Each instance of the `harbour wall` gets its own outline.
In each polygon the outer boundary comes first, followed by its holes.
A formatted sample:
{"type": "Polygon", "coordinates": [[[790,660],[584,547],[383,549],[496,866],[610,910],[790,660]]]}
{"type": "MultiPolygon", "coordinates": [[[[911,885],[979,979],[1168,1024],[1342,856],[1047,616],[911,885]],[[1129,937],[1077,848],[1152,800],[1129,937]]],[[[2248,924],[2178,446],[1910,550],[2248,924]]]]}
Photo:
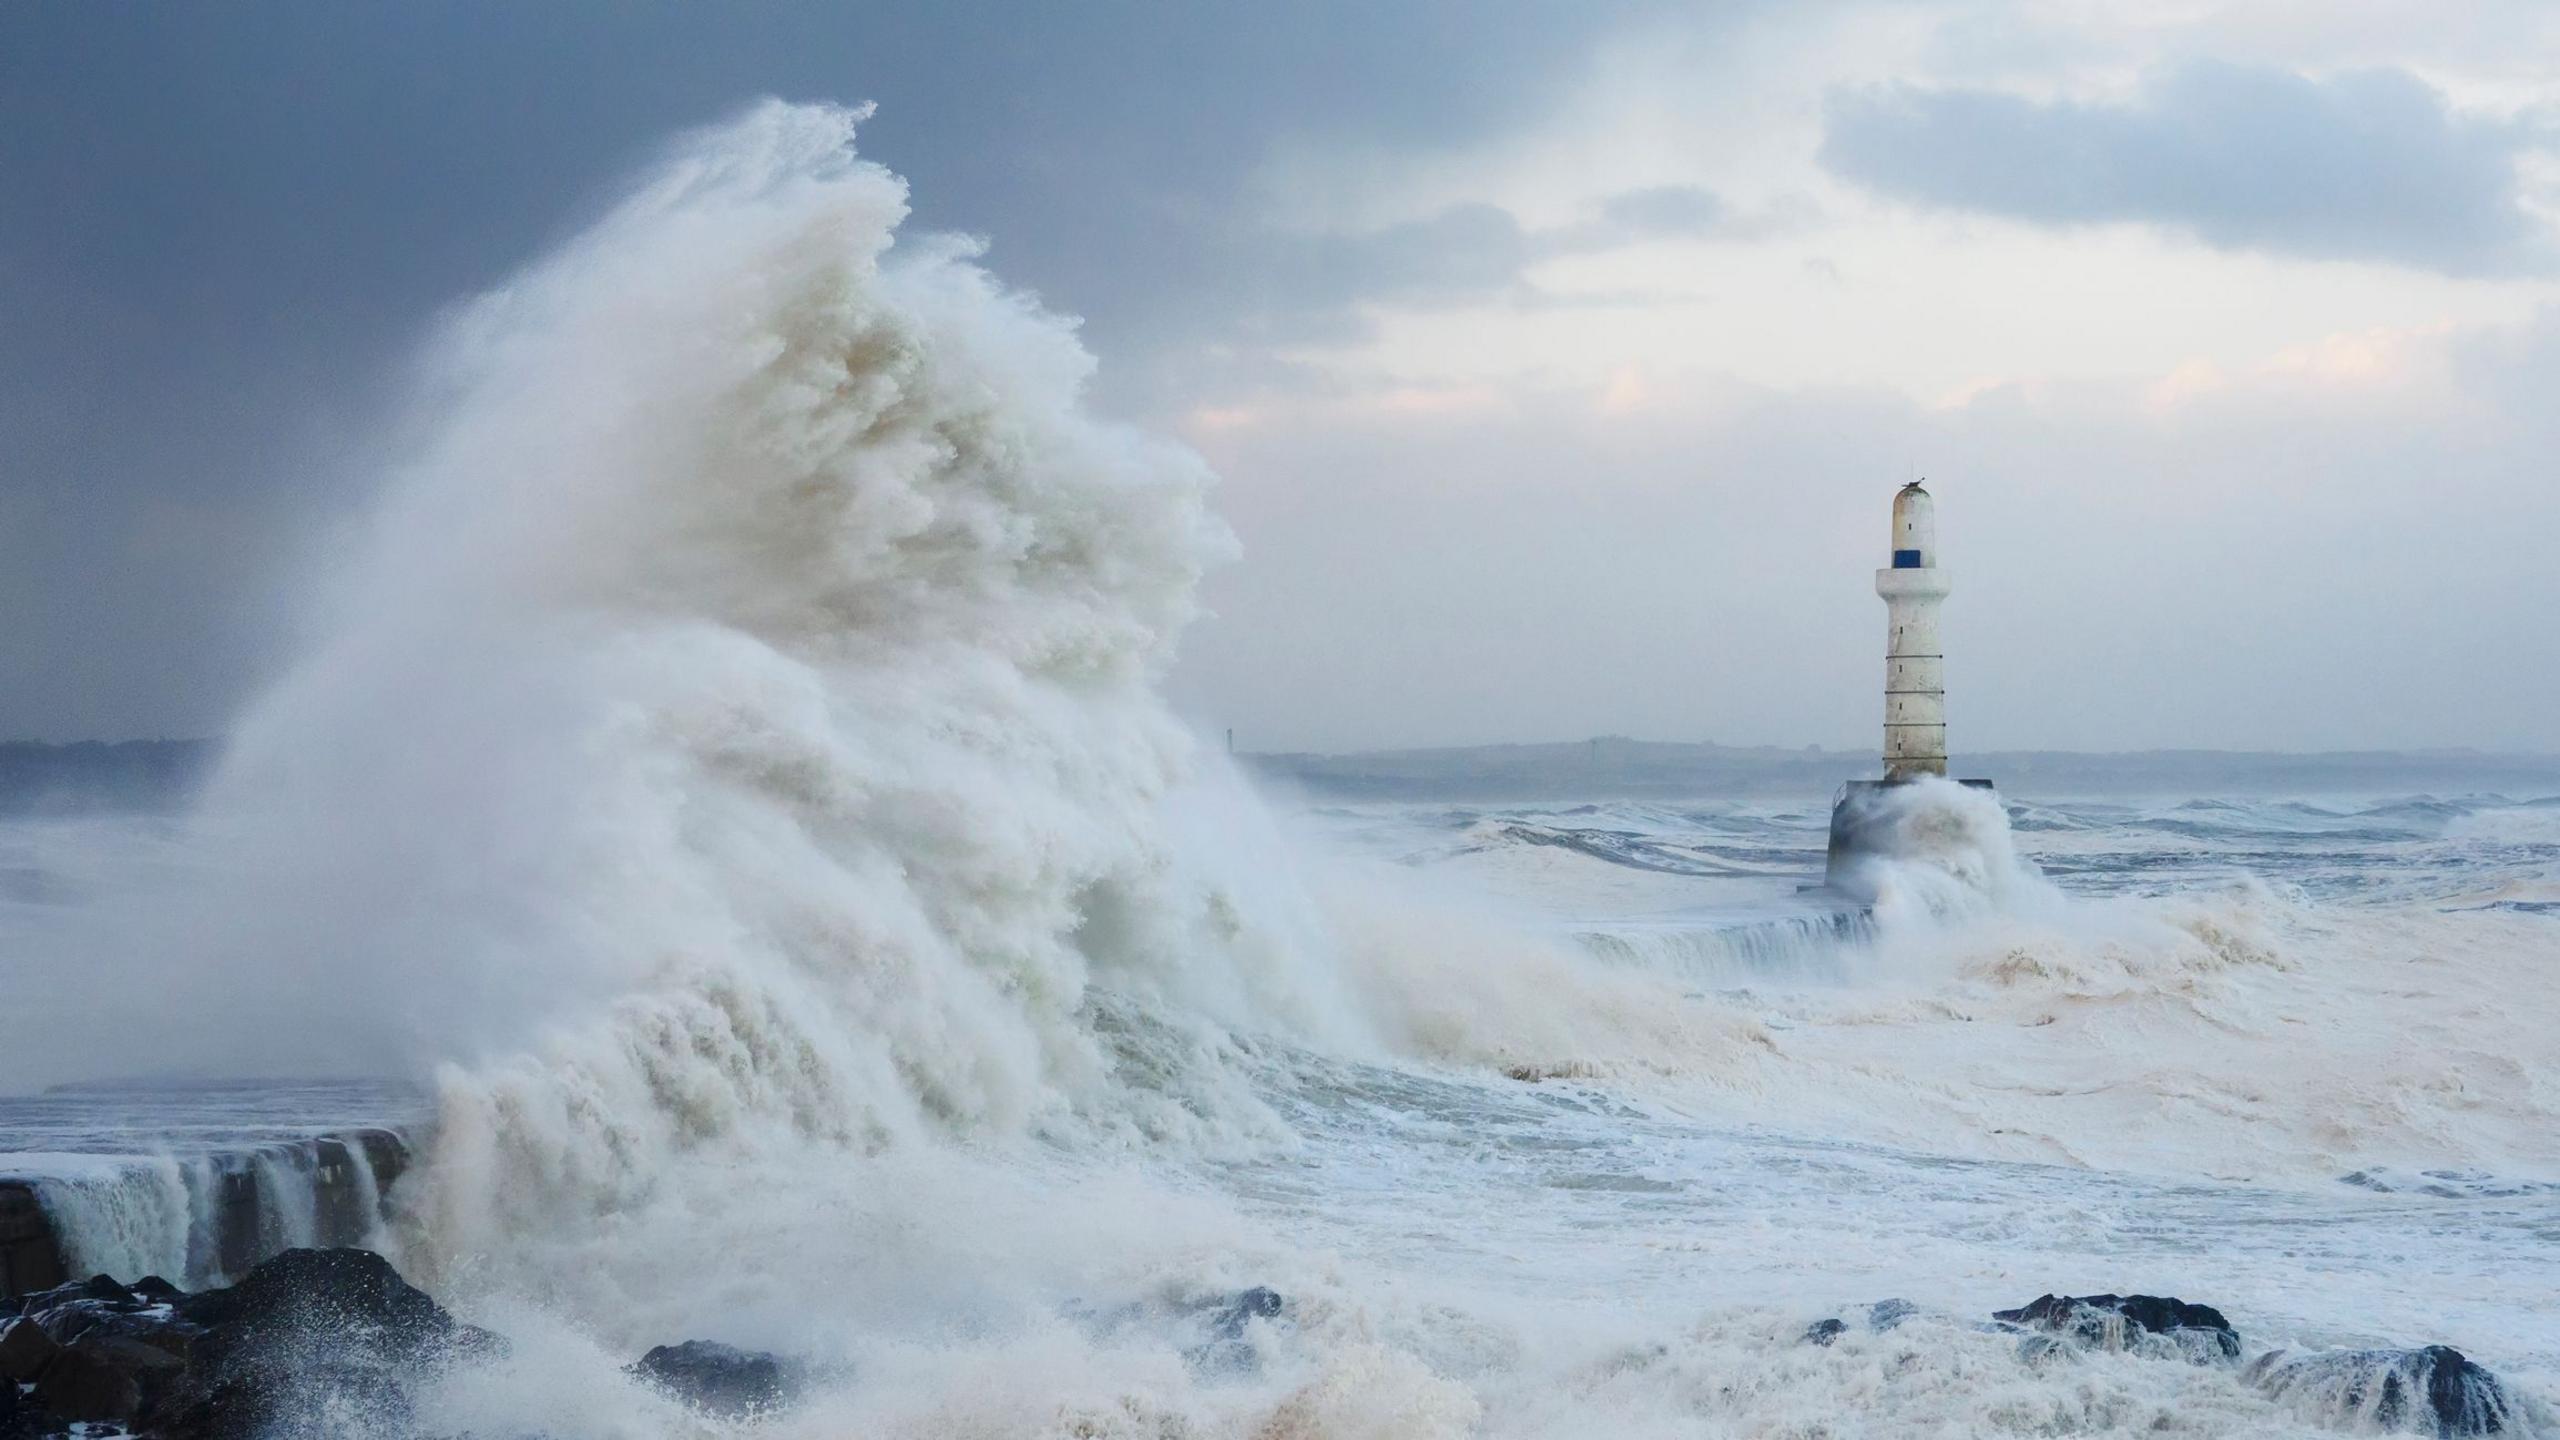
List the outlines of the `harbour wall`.
{"type": "Polygon", "coordinates": [[[295,1141],[274,1141],[195,1155],[113,1154],[15,1157],[25,1168],[0,1176],[0,1298],[102,1273],[128,1282],[151,1273],[190,1289],[222,1284],[288,1247],[372,1245],[386,1220],[385,1198],[412,1161],[416,1140],[401,1130],[368,1126],[295,1141]]]}

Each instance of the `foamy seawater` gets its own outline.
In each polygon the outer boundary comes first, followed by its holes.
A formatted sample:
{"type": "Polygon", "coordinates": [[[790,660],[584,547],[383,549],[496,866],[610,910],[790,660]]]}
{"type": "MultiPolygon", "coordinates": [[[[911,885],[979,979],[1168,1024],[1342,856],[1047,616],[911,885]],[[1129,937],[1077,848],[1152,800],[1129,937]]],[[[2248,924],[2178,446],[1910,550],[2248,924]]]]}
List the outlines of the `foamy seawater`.
{"type": "MultiPolygon", "coordinates": [[[[1775,1053],[1743,1084],[1689,1084],[1677,1068],[1505,1087],[1368,1074],[1331,1075],[1292,1111],[1313,1153],[1238,1170],[1246,1195],[1368,1260],[1488,1278],[1597,1329],[1646,1311],[1671,1328],[1721,1311],[1745,1333],[1896,1296],[1974,1320],[2047,1291],[2176,1293],[2221,1305],[2254,1344],[2371,1346],[2443,1340],[2547,1385],[2560,1358],[2560,1330],[2542,1299],[2560,1279],[2560,1171],[2544,1135],[2554,1101],[2543,1039],[2560,932],[2549,898],[2560,867],[2560,807],[2480,797],[2012,802],[2017,855],[2057,886],[2021,917],[1992,907],[1922,920],[1806,918],[1824,836],[1817,807],[1735,803],[1333,807],[1309,818],[1334,840],[1578,945],[1603,966],[1677,976],[1698,1002],[1757,1016],[1775,1053]],[[2405,1075],[2409,1094],[2375,1082],[2377,1065],[2405,1075]],[[2383,1122],[2358,1134],[2356,1103],[2383,1122]]],[[[2187,1396],[2215,1419],[2165,1419],[2168,1428],[2240,1434],[2268,1424],[2187,1396]]],[[[1772,1406],[1725,1416],[1740,1434],[1789,1425],[1772,1406]]],[[[2061,1434],[2116,1424],[2084,1415],[2053,1420],[2061,1434]]]]}
{"type": "MultiPolygon", "coordinates": [[[[2052,1291],[2178,1294],[2223,1308],[2254,1350],[2451,1343],[2547,1405],[2560,1381],[2560,1168],[2548,1146],[2548,1092],[2528,1085],[2505,1117],[2493,1087],[2431,1091],[2423,1045],[2384,1061],[2406,1067],[2412,1088],[2373,1134],[2329,1133],[2319,1113],[2277,1113],[2290,1070],[2314,1089],[2367,1085],[2356,1031],[2282,1024],[2389,975],[2384,1027],[2424,1037],[2451,1018],[2522,1010],[2560,925],[2540,899],[2560,870],[2553,806],[2531,802],[2408,799],[2012,803],[2018,860],[2059,887],[2023,942],[2007,910],[1843,916],[1800,887],[1818,871],[1820,812],[1755,804],[1319,808],[1299,816],[1300,857],[1355,917],[1394,883],[1422,896],[1427,923],[1464,910],[1451,944],[1526,944],[1696,1012],[1693,1030],[1551,1031],[1496,1012],[1440,1056],[1312,1049],[1302,1038],[1120,1031],[1129,1057],[1213,1050],[1255,1121],[1209,1135],[1052,1122],[1050,1140],[827,1162],[836,1178],[753,1204],[774,1255],[732,1250],[704,1276],[672,1261],[535,1294],[464,1275],[485,1317],[542,1335],[542,1353],[615,1390],[614,1346],[703,1332],[857,1363],[796,1422],[815,1435],[839,1424],[976,1434],[981,1426],[1295,1424],[1321,1434],[2353,1433],[2354,1418],[2283,1405],[2229,1372],[2154,1358],[2097,1356],[2056,1375],[1977,1326],[1992,1312],[2052,1291]],[[2099,969],[2086,957],[2156,939],[2112,907],[2250,929],[2266,953],[2201,972],[2099,969]],[[1254,1323],[1250,1370],[1204,1372],[1190,1306],[1232,1287],[1268,1283],[1292,1297],[1288,1315],[1254,1323]],[[2037,934],[2094,967],[2060,984],[1967,967],[1978,944],[2005,955],[2037,934]],[[1808,1347],[1805,1328],[1827,1316],[1855,1320],[1879,1300],[1907,1300],[1914,1319],[1808,1347]],[[2517,947],[2509,982],[2483,996],[2458,967],[2430,963],[2497,945],[2517,947]],[[955,1377],[971,1365],[1023,1366],[1019,1388],[974,1391],[955,1377]],[[2211,1077],[2268,1091],[2266,1112],[2225,1113],[2211,1077]],[[2035,1081],[2048,1031],[2072,1029],[2061,1083],[2035,1081]],[[1663,1039],[1744,1040],[1748,1064],[1663,1039]],[[2278,1016],[2277,1028],[2230,1037],[2235,1017],[2278,1016]],[[1098,1328],[1079,1316],[1119,1307],[1138,1318],[1098,1328]],[[807,1275],[860,1290],[810,1298],[807,1275]]],[[[1,1149],[128,1150],[351,1124],[401,1094],[350,1086],[216,1088],[190,1098],[104,1088],[8,1102],[1,1149]]],[[[455,1381],[455,1413],[491,1417],[526,1403],[507,1375],[455,1381]]],[[[615,1245],[677,1243],[636,1213],[571,1251],[611,1257],[615,1245]]],[[[614,1425],[678,1425],[646,1396],[620,1396],[614,1425]]]]}
{"type": "MultiPolygon", "coordinates": [[[[361,1075],[417,1086],[430,1112],[374,1244],[509,1350],[426,1381],[410,1420],[346,1416],[348,1434],[817,1437],[2321,1435],[2373,1424],[2373,1393],[2255,1386],[2238,1365],[2026,1346],[1985,1317],[2048,1292],[2162,1292],[2224,1308],[2247,1348],[2455,1344],[2507,1378],[2513,1431],[2547,1430],[2560,1383],[2555,951],[2560,845],[2543,798],[2108,801],[1909,787],[1865,910],[1810,896],[1828,796],[1783,805],[1367,806],[1277,814],[1161,697],[1203,571],[1232,552],[1198,456],[1090,413],[1074,326],[996,282],[964,239],[906,234],[904,182],[853,153],[857,112],[769,103],[678,143],[588,230],[452,315],[301,657],[241,719],[197,813],[156,821],[27,822],[0,837],[0,1084],[361,1075]],[[776,1350],[804,1377],[796,1405],[755,1423],[698,1415],[625,1372],[643,1349],[691,1337],[776,1350]]],[[[148,1153],[152,1117],[92,1088],[47,1125],[148,1153]]],[[[177,1220],[110,1205],[117,1234],[83,1252],[150,1264],[177,1220]]],[[[61,1146],[26,1125],[0,1139],[30,1169],[61,1146]]]]}

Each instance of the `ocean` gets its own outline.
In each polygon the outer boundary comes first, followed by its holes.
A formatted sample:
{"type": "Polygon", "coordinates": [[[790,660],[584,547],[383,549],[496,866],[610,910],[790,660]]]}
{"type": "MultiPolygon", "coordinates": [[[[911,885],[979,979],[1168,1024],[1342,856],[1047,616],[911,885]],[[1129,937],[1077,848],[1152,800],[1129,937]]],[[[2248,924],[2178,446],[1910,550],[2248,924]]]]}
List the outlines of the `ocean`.
{"type": "MultiPolygon", "coordinates": [[[[2219,1306],[2253,1350],[2451,1344],[2499,1373],[2522,1403],[2548,1404],[2560,1375],[2560,1155],[2543,1031],[2560,910],[2560,799],[2397,797],[2006,801],[1912,887],[1865,909],[1799,889],[1820,873],[1825,807],[1757,802],[1295,805],[1270,824],[1326,915],[1409,975],[1360,1004],[1394,1029],[1347,1047],[1272,1027],[1185,1023],[1135,987],[1090,995],[1082,1012],[1114,1082],[1149,1093],[1145,1104],[1066,1106],[1009,1136],[981,1130],[898,1142],[789,1124],[785,1135],[652,1136],[669,1150],[588,1213],[528,1221],[487,1190],[559,1180],[513,1173],[497,1130],[524,1123],[483,1077],[446,1073],[445,1190],[373,1242],[435,1269],[546,1357],[454,1383],[457,1414],[484,1424],[548,1413],[521,1392],[568,1386],[607,1419],[573,1434],[650,1433],[657,1402],[620,1380],[614,1350],[704,1332],[846,1367],[782,1433],[1829,1434],[2332,1434],[2358,1427],[2333,1397],[2268,1398],[2231,1370],[2130,1353],[2035,1365],[1985,1319],[2045,1293],[2163,1293],[2219,1306]],[[1278,1289],[1289,1310],[1252,1328],[1249,1367],[1203,1368],[1194,1306],[1251,1283],[1278,1289]],[[1808,1345],[1807,1326],[1895,1299],[1917,1308],[1891,1331],[1808,1345]]],[[[434,1133],[399,1087],[162,1084],[0,1100],[0,1169],[48,1175],[85,1258],[126,1278],[187,1265],[190,1156],[212,1146],[392,1120],[434,1133]],[[119,1189],[61,1153],[158,1152],[119,1189]]],[[[91,857],[119,830],[156,854],[172,822],[90,819],[9,826],[19,892],[82,901],[28,880],[66,846],[91,857]]]]}
{"type": "Polygon", "coordinates": [[[1871,905],[1815,893],[1830,796],[1470,805],[1274,795],[1197,737],[1159,696],[1206,568],[1232,556],[1197,457],[1081,408],[1090,361],[1066,324],[996,283],[965,240],[899,238],[904,186],[851,152],[854,113],[772,104],[681,143],[591,230],[453,318],[384,468],[382,514],[318,592],[309,651],[244,717],[188,815],[21,819],[0,832],[0,1172],[34,1180],[83,1268],[224,1270],[196,1234],[201,1148],[397,1123],[417,1148],[360,1240],[509,1347],[424,1381],[403,1434],[555,1437],[2332,1435],[2380,1423],[2378,1389],[2253,1371],[2266,1355],[2450,1344],[2502,1377],[2510,1434],[2549,1429],[2560,1394],[2560,1108],[2552,1036],[2560,936],[2560,799],[2550,795],[2078,796],[1912,786],[1871,905]],[[2055,1347],[1990,1320],[2043,1294],[2167,1294],[2221,1309],[2242,1355],[2205,1363],[2149,1345],[2055,1347]],[[794,1404],[752,1423],[696,1413],[623,1370],[645,1348],[691,1337],[776,1351],[803,1375],[794,1404]]]}

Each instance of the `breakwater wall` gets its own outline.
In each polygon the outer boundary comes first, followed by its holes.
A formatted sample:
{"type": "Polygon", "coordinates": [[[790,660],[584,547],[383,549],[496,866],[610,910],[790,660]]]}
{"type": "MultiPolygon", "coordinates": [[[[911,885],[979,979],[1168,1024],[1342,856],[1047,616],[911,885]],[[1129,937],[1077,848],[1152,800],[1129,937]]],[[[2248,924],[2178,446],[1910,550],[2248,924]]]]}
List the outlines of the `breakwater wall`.
{"type": "Polygon", "coordinates": [[[385,1197],[412,1160],[414,1140],[401,1130],[368,1126],[296,1140],[273,1140],[188,1155],[116,1153],[0,1156],[0,1203],[0,1297],[12,1296],[100,1273],[128,1281],[155,1274],[189,1289],[222,1284],[286,1249],[373,1245],[385,1220],[385,1197]]]}
{"type": "Polygon", "coordinates": [[[1846,908],[1743,924],[1712,926],[1692,924],[1634,925],[1572,931],[1572,940],[1597,959],[1659,971],[1711,988],[1840,983],[1853,976],[1853,951],[1875,941],[1879,926],[1871,910],[1846,908]]]}

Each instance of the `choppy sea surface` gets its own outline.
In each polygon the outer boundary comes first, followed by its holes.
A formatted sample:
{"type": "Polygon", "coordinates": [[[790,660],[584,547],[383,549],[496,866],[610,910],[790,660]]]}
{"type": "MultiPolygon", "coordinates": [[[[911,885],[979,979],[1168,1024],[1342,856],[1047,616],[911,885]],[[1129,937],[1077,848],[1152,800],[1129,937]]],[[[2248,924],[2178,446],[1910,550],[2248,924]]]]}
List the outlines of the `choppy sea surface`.
{"type": "MultiPolygon", "coordinates": [[[[1011,1186],[1081,1197],[1139,1186],[1155,1205],[1202,1206],[1265,1261],[1247,1274],[1303,1297],[1293,1329],[1264,1337],[1266,1376],[1368,1346],[1384,1434],[1454,1422],[1487,1433],[1562,1433],[1603,1415],[1635,1432],[1703,1425],[1709,1433],[2336,1433],[2355,1416],[2265,1400],[2227,1373],[2127,1355],[2030,1368],[1979,1321],[2044,1293],[2168,1293],[2220,1306],[2254,1349],[2451,1344],[2496,1369],[2529,1405],[2560,1395],[2560,1158],[2549,1030],[2560,952],[2560,800],[2405,796],[2302,799],[2008,800],[2003,855],[1967,835],[1924,871],[1962,883],[1857,905],[1821,891],[1822,807],[1723,803],[1315,806],[1284,821],[1340,916],[1393,893],[1395,947],[1439,946],[1451,1026],[1477,1032],[1445,1055],[1348,1055],[1274,1034],[1231,1036],[1228,1064],[1268,1127],[1247,1140],[1008,1156],[1011,1186]],[[1547,1028],[1466,993],[1526,944],[1567,968],[1527,974],[1579,1021],[1547,1028]],[[1831,1348],[1804,1345],[1806,1325],[1892,1298],[1918,1305],[1921,1319],[1831,1348]],[[1623,982],[1655,1015],[1621,1014],[1609,988],[1623,982]]],[[[413,1084],[190,1084],[162,1079],[0,1099],[0,1171],[54,1175],[70,1221],[103,1227],[97,1254],[131,1250],[130,1196],[82,1219],[104,1190],[86,1152],[194,1152],[395,1119],[426,1132],[413,1084]]],[[[47,838],[39,821],[12,827],[21,936],[71,889],[26,879],[69,842],[90,856],[116,823],[90,819],[47,838]]],[[[1169,1284],[1068,1264],[1062,1287],[1169,1284]]],[[[1100,1248],[1119,1232],[1051,1219],[1100,1248]]],[[[1151,1053],[1134,1004],[1128,1054],[1151,1053]]]]}
{"type": "Polygon", "coordinates": [[[2263,1390],[2237,1365],[2025,1346],[1984,1317],[2047,1292],[2161,1292],[2222,1307],[2248,1349],[2454,1344],[2506,1377],[2514,1432],[2545,1429],[2560,1393],[2555,808],[2544,795],[2107,801],[1910,786],[1868,908],[1809,895],[1829,797],[1794,804],[1273,807],[1174,714],[1159,688],[1229,542],[1200,456],[1092,413],[1075,325],[1000,283],[968,240],[906,233],[907,185],[854,149],[866,111],[766,101],[672,143],[607,209],[440,326],[370,484],[376,505],[312,583],[307,645],[239,717],[189,816],[0,826],[0,1095],[0,1170],[59,1175],[63,1144],[121,1151],[164,1182],[153,1205],[112,1177],[46,1189],[77,1258],[110,1270],[169,1262],[196,1215],[186,1148],[321,1120],[273,1115],[275,1077],[364,1077],[415,1086],[425,1114],[376,1243],[446,1304],[509,1339],[350,1435],[1439,1440],[1464,1436],[2328,1435],[2376,1422],[2374,1386],[2263,1390]],[[691,1337],[779,1351],[809,1378],[795,1405],[750,1423],[698,1415],[625,1370],[649,1346],[691,1337]],[[1889,1330],[1863,1323],[1889,1297],[1917,1312],[1889,1330]]]}
{"type": "Polygon", "coordinates": [[[1359,1253],[1517,1279],[1525,1291],[1568,1305],[1813,1309],[1896,1295],[1976,1315],[2052,1290],[2176,1293],[2220,1303],[2259,1337],[2317,1344],[2454,1342],[2547,1377],[2560,1354],[2560,1147],[2482,1139],[2545,1123],[2560,1098],[2559,1050],[2535,1032],[2560,986],[2560,799],[2476,796],[2008,801],[2017,862],[2055,887],[2031,923],[1993,910],[1920,919],[1840,910],[1801,888],[1822,869],[1823,807],[1703,802],[1319,807],[1308,818],[1335,839],[1612,966],[1675,975],[1702,1001],[1750,1017],[1807,1064],[1784,1084],[1821,1087],[1823,1065],[1843,1066],[1839,1099],[1639,1081],[1630,1088],[1559,1080],[1514,1088],[1335,1070],[1290,1094],[1295,1123],[1330,1140],[1313,1155],[1236,1170],[1243,1193],[1359,1253]],[[2287,1111],[2290,1094],[2367,1087],[2375,1064],[2452,1093],[2379,1105],[2394,1132],[2370,1146],[2345,1126],[2353,1107],[2287,1111]],[[2242,944],[2151,963],[2140,924],[2152,919],[2242,944]],[[2475,1059],[2516,1084],[2464,1086],[2475,1059]],[[2010,1091],[2008,1103],[1962,1092],[1968,1083],[2010,1091]],[[2497,964],[2463,972],[2472,951],[2496,951],[2497,964]]]}

